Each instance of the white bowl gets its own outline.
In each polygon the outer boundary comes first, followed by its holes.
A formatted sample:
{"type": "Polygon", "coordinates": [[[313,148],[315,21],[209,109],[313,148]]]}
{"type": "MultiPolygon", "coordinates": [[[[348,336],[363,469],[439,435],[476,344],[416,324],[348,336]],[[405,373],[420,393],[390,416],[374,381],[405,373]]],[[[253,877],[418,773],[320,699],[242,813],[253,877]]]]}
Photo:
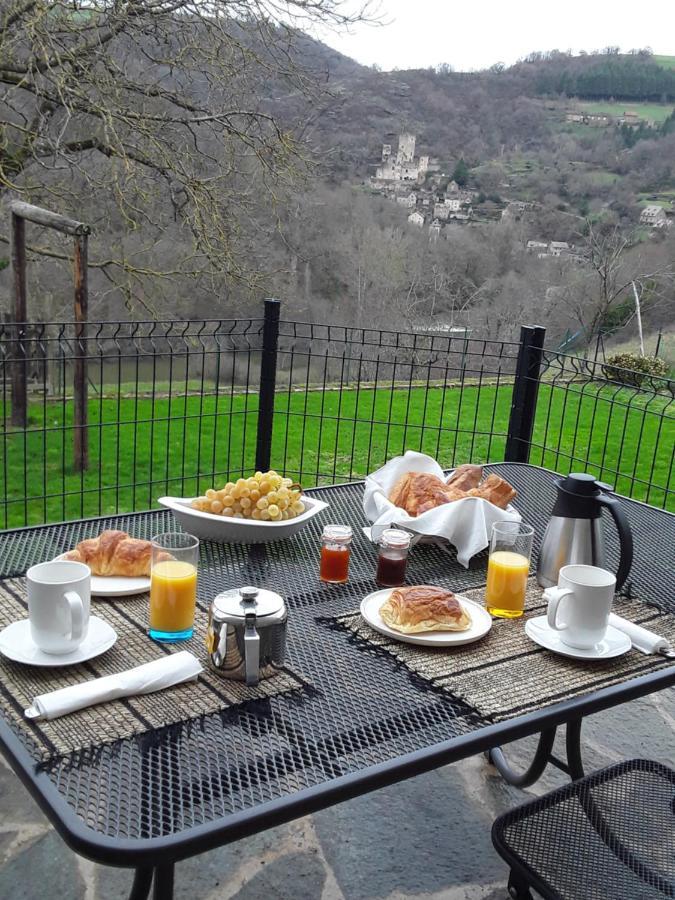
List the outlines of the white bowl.
{"type": "Polygon", "coordinates": [[[325,502],[303,495],[302,499],[306,507],[303,513],[291,519],[277,522],[240,519],[203,512],[191,507],[192,498],[162,497],[157,500],[161,505],[171,510],[180,525],[188,532],[199,538],[226,543],[241,543],[246,544],[259,543],[288,538],[300,531],[314,517],[329,506],[325,502]]]}

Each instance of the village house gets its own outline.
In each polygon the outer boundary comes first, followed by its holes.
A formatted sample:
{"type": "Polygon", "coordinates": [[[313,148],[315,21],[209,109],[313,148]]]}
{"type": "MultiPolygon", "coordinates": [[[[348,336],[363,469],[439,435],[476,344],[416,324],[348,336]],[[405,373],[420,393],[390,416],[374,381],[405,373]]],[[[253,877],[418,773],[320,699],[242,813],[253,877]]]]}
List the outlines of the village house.
{"type": "Polygon", "coordinates": [[[567,255],[570,251],[570,247],[568,242],[555,241],[551,241],[549,245],[548,250],[549,254],[554,257],[559,257],[563,255],[567,255]]]}
{"type": "Polygon", "coordinates": [[[528,240],[526,247],[527,253],[535,253],[539,254],[543,253],[547,253],[548,249],[548,243],[534,240],[528,240]]]}
{"type": "Polygon", "coordinates": [[[584,123],[584,117],[583,113],[577,112],[566,112],[566,121],[573,123],[584,123]]]}
{"type": "Polygon", "coordinates": [[[437,239],[441,232],[442,228],[442,224],[438,219],[434,219],[429,228],[429,234],[430,238],[437,239]]]}
{"type": "Polygon", "coordinates": [[[589,114],[584,117],[584,123],[591,126],[600,127],[606,127],[610,125],[612,120],[610,116],[603,114],[589,114]]]}
{"type": "Polygon", "coordinates": [[[640,216],[640,224],[655,228],[661,228],[669,226],[669,222],[664,209],[660,206],[656,205],[650,205],[644,208],[640,216]]]}
{"type": "Polygon", "coordinates": [[[396,197],[396,203],[402,206],[409,208],[414,209],[417,203],[417,194],[411,191],[410,193],[402,195],[396,197]]]}
{"type": "Polygon", "coordinates": [[[417,211],[415,211],[408,216],[408,222],[413,225],[417,227],[423,227],[425,219],[423,214],[417,211]]]}

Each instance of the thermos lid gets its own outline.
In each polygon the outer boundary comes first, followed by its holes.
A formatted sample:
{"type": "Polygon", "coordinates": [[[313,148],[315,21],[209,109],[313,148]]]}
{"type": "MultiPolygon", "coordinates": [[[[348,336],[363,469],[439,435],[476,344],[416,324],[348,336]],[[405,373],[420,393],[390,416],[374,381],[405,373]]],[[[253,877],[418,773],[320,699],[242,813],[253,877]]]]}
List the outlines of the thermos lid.
{"type": "Polygon", "coordinates": [[[570,493],[585,497],[594,496],[599,492],[599,486],[596,479],[593,475],[586,473],[572,473],[561,480],[560,485],[562,489],[570,493]]]}
{"type": "Polygon", "coordinates": [[[275,614],[282,610],[284,606],[283,598],[278,594],[272,591],[260,588],[250,587],[243,587],[224,591],[217,595],[212,602],[213,611],[220,618],[226,618],[230,620],[243,620],[247,614],[254,613],[258,619],[275,614]]]}

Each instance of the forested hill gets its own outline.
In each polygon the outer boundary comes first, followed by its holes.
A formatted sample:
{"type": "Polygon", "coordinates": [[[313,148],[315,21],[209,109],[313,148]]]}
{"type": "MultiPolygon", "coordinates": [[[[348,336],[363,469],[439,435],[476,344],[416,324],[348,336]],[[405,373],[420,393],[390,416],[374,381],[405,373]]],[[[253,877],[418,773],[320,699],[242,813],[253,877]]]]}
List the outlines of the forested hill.
{"type": "Polygon", "coordinates": [[[601,99],[661,101],[666,102],[675,101],[675,69],[663,66],[646,54],[623,55],[610,53],[597,56],[584,56],[572,57],[560,54],[543,59],[536,54],[527,61],[517,65],[515,69],[523,71],[531,70],[534,91],[540,95],[562,94],[590,99],[601,99]]]}
{"type": "Polygon", "coordinates": [[[536,53],[510,67],[499,64],[480,72],[454,72],[450,66],[383,72],[337,59],[333,51],[304,37],[301,51],[313,70],[322,74],[332,95],[312,112],[312,123],[305,133],[322,149],[331,149],[329,169],[337,178],[365,173],[367,165],[377,158],[384,136],[406,130],[414,132],[425,151],[446,161],[462,156],[474,165],[520,147],[541,147],[550,145],[567,105],[575,98],[586,101],[602,99],[636,103],[640,101],[675,104],[675,68],[670,68],[648,53],[623,54],[608,52],[578,56],[560,52],[536,53]]]}

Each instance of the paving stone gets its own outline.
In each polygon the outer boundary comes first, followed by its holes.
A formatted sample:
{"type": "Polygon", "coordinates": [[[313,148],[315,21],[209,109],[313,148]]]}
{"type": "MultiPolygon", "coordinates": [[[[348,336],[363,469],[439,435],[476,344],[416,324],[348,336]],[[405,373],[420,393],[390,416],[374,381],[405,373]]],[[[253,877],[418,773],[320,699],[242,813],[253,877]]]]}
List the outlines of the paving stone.
{"type": "MultiPolygon", "coordinates": [[[[672,728],[666,721],[654,701],[648,697],[585,718],[582,733],[582,740],[590,741],[600,749],[606,752],[608,761],[620,760],[638,757],[655,759],[671,766],[675,766],[675,745],[672,728]]],[[[670,703],[670,697],[665,701],[670,703]]]]}
{"type": "Polygon", "coordinates": [[[37,824],[41,822],[46,823],[46,818],[14,772],[4,766],[0,766],[0,813],[2,824],[10,823],[25,824],[37,824]]]}
{"type": "Polygon", "coordinates": [[[455,766],[439,772],[433,772],[373,793],[314,815],[314,824],[326,858],[346,899],[386,897],[396,893],[403,896],[433,894],[456,885],[494,883],[506,878],[505,866],[493,850],[490,838],[491,817],[482,815],[455,766]]]}
{"type": "Polygon", "coordinates": [[[45,836],[40,838],[13,857],[0,869],[0,899],[5,900],[37,900],[46,896],[51,900],[81,900],[85,895],[84,883],[80,877],[75,857],[54,831],[50,830],[45,836]]]}
{"type": "MultiPolygon", "coordinates": [[[[285,900],[289,898],[296,900],[318,900],[321,896],[327,873],[320,858],[316,853],[288,853],[268,864],[241,887],[231,900],[285,900]]],[[[214,892],[214,898],[218,895],[214,892]]]]}

